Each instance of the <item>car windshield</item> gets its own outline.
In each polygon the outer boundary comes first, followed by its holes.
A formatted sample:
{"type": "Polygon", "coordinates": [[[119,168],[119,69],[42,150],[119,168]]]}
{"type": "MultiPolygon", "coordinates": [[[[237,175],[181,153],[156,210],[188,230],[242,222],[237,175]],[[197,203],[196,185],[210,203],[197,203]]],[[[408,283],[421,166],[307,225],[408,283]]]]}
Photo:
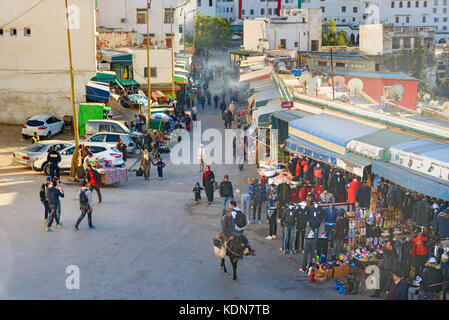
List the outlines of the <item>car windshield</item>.
{"type": "Polygon", "coordinates": [[[46,146],[43,144],[42,144],[36,143],[38,144],[34,144],[30,146],[25,149],[26,150],[30,152],[38,152],[43,151],[43,150],[46,146]]]}
{"type": "Polygon", "coordinates": [[[28,120],[26,123],[26,125],[31,126],[40,126],[44,124],[44,122],[39,120],[28,120]]]}

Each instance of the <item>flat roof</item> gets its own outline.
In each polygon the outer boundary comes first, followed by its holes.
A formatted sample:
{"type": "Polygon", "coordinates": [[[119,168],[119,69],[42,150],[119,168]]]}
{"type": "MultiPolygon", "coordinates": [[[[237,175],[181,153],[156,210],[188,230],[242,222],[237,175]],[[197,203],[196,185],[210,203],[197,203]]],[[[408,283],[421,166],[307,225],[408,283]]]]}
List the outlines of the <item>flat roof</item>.
{"type": "MultiPolygon", "coordinates": [[[[367,72],[356,72],[344,71],[334,70],[333,74],[337,74],[350,75],[362,77],[377,78],[397,79],[404,80],[414,80],[419,81],[419,80],[415,78],[402,73],[389,73],[367,72]]],[[[328,70],[325,72],[329,73],[332,72],[328,70]]]]}
{"type": "MultiPolygon", "coordinates": [[[[343,54],[339,53],[337,54],[333,53],[332,56],[332,58],[337,59],[344,59],[361,60],[368,61],[369,59],[363,56],[355,54],[343,54]]],[[[326,52],[324,53],[320,53],[316,52],[318,53],[307,53],[308,56],[315,58],[331,58],[331,54],[326,52]]]]}

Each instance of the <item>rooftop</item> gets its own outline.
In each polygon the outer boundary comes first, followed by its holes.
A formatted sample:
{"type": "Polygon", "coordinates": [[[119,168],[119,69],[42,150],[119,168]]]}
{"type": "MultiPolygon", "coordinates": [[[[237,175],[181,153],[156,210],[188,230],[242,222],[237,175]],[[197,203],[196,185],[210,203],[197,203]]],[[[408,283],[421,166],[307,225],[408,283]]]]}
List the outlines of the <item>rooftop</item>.
{"type": "MultiPolygon", "coordinates": [[[[344,71],[334,70],[334,74],[352,75],[355,76],[361,77],[378,78],[393,79],[408,80],[414,80],[418,81],[418,79],[412,77],[405,74],[399,73],[387,73],[367,72],[358,72],[344,71]]],[[[331,71],[327,71],[328,75],[331,71]]]]}

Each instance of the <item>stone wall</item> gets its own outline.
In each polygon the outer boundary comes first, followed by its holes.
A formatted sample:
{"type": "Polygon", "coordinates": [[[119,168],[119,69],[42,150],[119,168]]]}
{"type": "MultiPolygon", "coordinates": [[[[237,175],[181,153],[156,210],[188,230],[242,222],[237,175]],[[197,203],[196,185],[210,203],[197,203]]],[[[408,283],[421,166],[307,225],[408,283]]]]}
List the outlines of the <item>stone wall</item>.
{"type": "Polygon", "coordinates": [[[136,43],[134,36],[135,33],[131,32],[98,32],[97,41],[97,48],[110,48],[125,47],[134,46],[136,43]]]}

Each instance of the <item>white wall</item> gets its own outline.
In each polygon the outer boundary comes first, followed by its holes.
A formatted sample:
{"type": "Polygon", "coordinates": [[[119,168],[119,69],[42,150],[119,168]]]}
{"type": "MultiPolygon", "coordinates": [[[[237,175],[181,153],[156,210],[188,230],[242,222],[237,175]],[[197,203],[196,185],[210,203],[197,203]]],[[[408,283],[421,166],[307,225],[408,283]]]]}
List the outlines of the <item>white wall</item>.
{"type": "MultiPolygon", "coordinates": [[[[159,49],[155,50],[150,50],[150,67],[157,67],[157,77],[151,77],[150,79],[151,83],[167,83],[171,82],[171,49],[159,49]]],[[[144,75],[144,70],[147,66],[147,53],[146,49],[134,48],[116,48],[116,50],[124,51],[129,53],[133,55],[133,61],[134,79],[141,84],[147,85],[147,79],[143,77],[144,75]]]]}
{"type": "Polygon", "coordinates": [[[360,25],[360,38],[359,47],[361,52],[368,55],[382,55],[384,50],[383,45],[384,40],[383,39],[383,24],[374,24],[370,25],[360,25]]]}
{"type": "MultiPolygon", "coordinates": [[[[36,114],[49,113],[60,117],[72,114],[71,96],[66,27],[66,14],[64,1],[54,0],[48,0],[41,3],[22,16],[19,15],[37,3],[33,0],[2,0],[2,8],[0,12],[0,21],[9,21],[13,17],[19,17],[3,27],[4,34],[0,38],[0,122],[16,124],[22,123],[29,117],[36,114]],[[17,28],[17,36],[10,36],[10,28],[17,28]],[[31,28],[31,36],[24,36],[24,28],[31,28]]],[[[79,23],[77,27],[71,30],[72,49],[75,89],[77,103],[85,101],[85,84],[96,72],[95,22],[94,13],[94,0],[71,0],[69,5],[76,5],[79,10],[79,23]]]]}
{"type": "MultiPolygon", "coordinates": [[[[135,30],[138,34],[146,35],[147,31],[147,27],[146,22],[142,24],[137,24],[137,9],[147,9],[147,0],[98,0],[98,14],[99,20],[96,25],[100,27],[112,28],[118,31],[131,31],[135,30]],[[121,19],[125,19],[123,23],[121,19]]],[[[177,0],[152,0],[149,19],[150,23],[150,29],[149,33],[155,34],[156,38],[162,34],[171,34],[171,23],[164,23],[164,9],[174,8],[185,1],[177,0]]],[[[179,17],[181,8],[175,9],[173,28],[175,46],[174,46],[175,52],[179,52],[179,24],[183,24],[183,19],[179,17]]]]}

